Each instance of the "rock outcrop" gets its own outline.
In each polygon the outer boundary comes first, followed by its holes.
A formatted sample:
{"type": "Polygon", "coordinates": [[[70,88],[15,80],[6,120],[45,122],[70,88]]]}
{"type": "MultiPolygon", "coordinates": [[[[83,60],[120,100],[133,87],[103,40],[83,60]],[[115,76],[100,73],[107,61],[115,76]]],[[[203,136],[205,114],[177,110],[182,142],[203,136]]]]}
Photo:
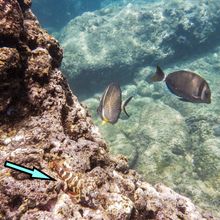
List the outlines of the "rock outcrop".
{"type": "Polygon", "coordinates": [[[170,0],[165,0],[150,4],[143,1],[142,4],[129,4],[119,7],[110,6],[94,12],[89,12],[77,17],[69,22],[62,32],[60,39],[65,52],[62,69],[70,77],[78,81],[72,85],[82,92],[84,87],[93,89],[102,88],[103,84],[110,80],[115,80],[123,82],[131,80],[135,71],[140,67],[159,64],[165,64],[182,59],[186,57],[197,55],[215,46],[218,42],[219,29],[220,25],[219,19],[220,1],[211,1],[202,0],[198,5],[196,1],[170,0]]]}
{"type": "Polygon", "coordinates": [[[89,0],[67,0],[63,1],[57,0],[33,0],[33,12],[34,12],[39,15],[38,16],[39,21],[41,22],[43,26],[52,31],[57,31],[62,28],[65,25],[72,19],[77,16],[81,15],[84,11],[90,11],[98,9],[102,5],[100,5],[103,0],[97,0],[93,1],[89,0]]]}
{"type": "Polygon", "coordinates": [[[93,125],[89,114],[72,93],[65,78],[58,68],[62,59],[62,50],[57,41],[41,28],[36,18],[32,13],[30,9],[31,2],[27,0],[0,0],[0,126],[0,219],[20,219],[24,220],[41,219],[96,219],[184,219],[191,220],[213,219],[210,215],[205,214],[192,204],[189,199],[176,193],[162,184],[158,184],[154,187],[142,181],[140,176],[134,170],[129,170],[126,158],[122,157],[112,157],[108,152],[106,144],[100,136],[97,127],[93,125]],[[10,170],[3,165],[6,160],[31,168],[35,166],[56,179],[56,181],[30,179],[29,175],[10,170]],[[67,181],[68,174],[73,176],[67,181]],[[61,171],[66,172],[62,176],[61,171]]]}

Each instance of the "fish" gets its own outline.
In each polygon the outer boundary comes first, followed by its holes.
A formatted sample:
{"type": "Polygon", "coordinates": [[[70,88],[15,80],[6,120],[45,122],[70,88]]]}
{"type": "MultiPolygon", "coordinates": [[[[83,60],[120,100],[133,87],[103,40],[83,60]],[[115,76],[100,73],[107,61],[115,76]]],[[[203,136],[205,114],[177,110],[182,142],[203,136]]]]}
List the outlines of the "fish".
{"type": "Polygon", "coordinates": [[[193,72],[182,70],[176,71],[171,73],[166,76],[162,69],[158,66],[157,65],[156,73],[152,76],[151,76],[149,81],[152,82],[165,81],[166,85],[170,92],[178,96],[181,101],[196,103],[203,103],[210,104],[211,102],[211,91],[208,82],[199,75],[193,72]]]}
{"type": "Polygon", "coordinates": [[[72,195],[78,196],[77,195],[79,194],[78,189],[78,185],[77,185],[81,176],[81,174],[79,173],[75,173],[71,172],[68,168],[64,166],[65,165],[58,162],[52,161],[49,164],[50,168],[57,173],[60,178],[64,181],[64,189],[62,189],[66,192],[70,191],[72,195]]]}
{"type": "Polygon", "coordinates": [[[115,124],[118,120],[122,110],[129,118],[129,115],[126,110],[125,108],[130,101],[133,97],[134,96],[130,96],[126,101],[122,102],[122,94],[121,89],[118,83],[112,82],[106,88],[101,98],[99,105],[97,109],[97,113],[98,113],[102,120],[102,124],[108,123],[113,124],[115,124]]]}

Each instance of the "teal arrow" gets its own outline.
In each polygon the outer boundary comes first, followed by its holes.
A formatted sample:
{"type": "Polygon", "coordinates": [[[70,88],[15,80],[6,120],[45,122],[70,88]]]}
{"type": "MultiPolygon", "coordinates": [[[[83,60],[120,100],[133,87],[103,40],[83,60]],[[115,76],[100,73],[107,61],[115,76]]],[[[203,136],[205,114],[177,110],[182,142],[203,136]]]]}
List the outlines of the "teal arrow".
{"type": "Polygon", "coordinates": [[[34,179],[49,180],[55,180],[55,179],[51,177],[42,171],[41,171],[38,169],[34,167],[33,169],[30,169],[20,165],[14,163],[9,161],[6,161],[4,165],[5,167],[13,169],[17,171],[23,172],[24,173],[29,174],[32,176],[30,177],[34,179]]]}

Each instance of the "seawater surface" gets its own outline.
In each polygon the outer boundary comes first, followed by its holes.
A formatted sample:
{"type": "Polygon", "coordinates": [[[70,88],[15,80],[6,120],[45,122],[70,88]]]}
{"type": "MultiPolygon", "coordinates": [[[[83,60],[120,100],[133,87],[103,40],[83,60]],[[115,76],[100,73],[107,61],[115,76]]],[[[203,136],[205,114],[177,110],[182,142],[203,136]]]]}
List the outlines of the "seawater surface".
{"type": "Polygon", "coordinates": [[[220,218],[220,77],[220,1],[197,0],[159,0],[155,1],[133,0],[68,0],[64,1],[56,0],[33,0],[33,10],[44,27],[59,40],[64,50],[64,57],[61,69],[66,74],[73,91],[88,108],[94,121],[109,144],[110,151],[114,154],[122,154],[128,157],[130,167],[141,173],[147,181],[153,184],[162,182],[178,192],[191,198],[196,205],[213,212],[220,218]],[[146,80],[148,75],[154,73],[158,63],[166,74],[179,70],[188,70],[199,74],[208,82],[212,93],[212,99],[211,104],[200,104],[180,101],[177,97],[168,90],[164,82],[149,84],[146,80]],[[133,98],[127,107],[129,118],[123,113],[116,124],[101,125],[101,121],[96,111],[104,88],[113,81],[119,82],[122,90],[123,100],[132,95],[133,98]]]}

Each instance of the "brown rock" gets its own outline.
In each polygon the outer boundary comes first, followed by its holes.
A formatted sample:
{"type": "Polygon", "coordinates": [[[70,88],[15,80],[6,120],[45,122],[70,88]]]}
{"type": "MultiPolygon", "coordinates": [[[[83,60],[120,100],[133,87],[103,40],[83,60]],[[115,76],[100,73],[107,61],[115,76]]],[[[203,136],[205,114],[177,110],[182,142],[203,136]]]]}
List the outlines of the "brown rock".
{"type": "Polygon", "coordinates": [[[0,77],[1,77],[9,72],[16,71],[20,66],[20,57],[18,52],[16,48],[15,48],[4,47],[0,48],[0,77]]]}
{"type": "Polygon", "coordinates": [[[21,67],[20,61],[20,57],[19,53],[16,48],[3,47],[1,48],[0,49],[0,79],[1,83],[0,86],[0,112],[5,111],[9,105],[12,99],[18,92],[20,88],[20,85],[18,75],[19,72],[21,67]]]}
{"type": "Polygon", "coordinates": [[[29,74],[33,77],[42,78],[48,78],[51,70],[52,69],[51,64],[52,59],[47,50],[38,47],[38,48],[32,51],[31,55],[28,59],[27,66],[27,74],[29,74]]]}
{"type": "Polygon", "coordinates": [[[2,0],[0,0],[0,43],[8,44],[17,42],[22,31],[23,27],[23,17],[21,9],[17,1],[11,0],[6,0],[8,1],[2,0]]]}
{"type": "Polygon", "coordinates": [[[36,19],[32,12],[29,9],[27,12],[26,10],[24,17],[25,17],[24,24],[24,34],[27,41],[28,46],[32,49],[36,49],[37,47],[41,47],[47,49],[49,53],[53,58],[52,63],[53,67],[59,67],[61,63],[61,61],[63,57],[63,50],[61,49],[59,44],[57,40],[51,36],[44,30],[40,27],[39,23],[36,19]]]}
{"type": "Polygon", "coordinates": [[[22,9],[25,10],[31,7],[32,1],[30,0],[20,0],[18,1],[22,9]]]}

